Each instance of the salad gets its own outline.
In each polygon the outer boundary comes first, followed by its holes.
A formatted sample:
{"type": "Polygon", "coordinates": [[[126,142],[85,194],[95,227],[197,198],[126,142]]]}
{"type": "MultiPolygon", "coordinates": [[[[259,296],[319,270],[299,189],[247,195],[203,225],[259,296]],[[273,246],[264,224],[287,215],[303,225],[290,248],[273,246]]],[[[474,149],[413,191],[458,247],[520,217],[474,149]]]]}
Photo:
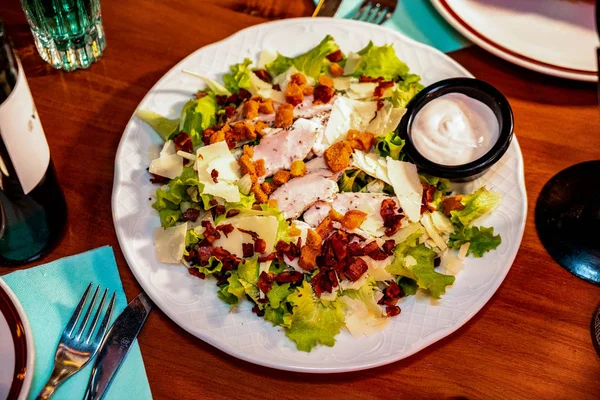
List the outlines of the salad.
{"type": "Polygon", "coordinates": [[[369,44],[359,52],[344,53],[329,34],[314,49],[293,58],[263,49],[256,66],[248,59],[232,66],[220,82],[195,74],[207,87],[198,91],[184,106],[178,119],[169,119],[148,110],[138,110],[136,115],[148,124],[166,141],[159,156],[150,165],[151,181],[158,185],[152,206],[159,214],[161,226],[155,233],[156,256],[160,262],[184,265],[192,276],[216,282],[218,297],[233,308],[242,302],[251,301],[254,313],[282,329],[301,351],[309,351],[318,345],[334,346],[336,336],[344,329],[354,336],[370,335],[385,329],[392,317],[400,314],[399,299],[422,292],[438,300],[454,282],[466,256],[479,257],[498,247],[502,240],[492,227],[476,226],[477,219],[498,207],[502,196],[483,187],[468,194],[451,193],[449,181],[418,172],[416,166],[405,160],[404,142],[395,132],[408,102],[422,87],[420,79],[398,58],[392,46],[369,44]]]}

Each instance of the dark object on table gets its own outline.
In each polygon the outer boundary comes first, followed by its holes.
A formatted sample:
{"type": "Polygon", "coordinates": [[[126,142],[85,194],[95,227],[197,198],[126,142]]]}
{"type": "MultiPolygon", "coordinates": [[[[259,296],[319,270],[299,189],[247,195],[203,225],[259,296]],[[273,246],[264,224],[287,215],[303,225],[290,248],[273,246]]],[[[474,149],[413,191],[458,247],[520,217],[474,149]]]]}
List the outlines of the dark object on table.
{"type": "Polygon", "coordinates": [[[514,119],[512,109],[506,97],[493,86],[483,81],[471,78],[451,78],[439,81],[422,89],[407,105],[407,109],[397,129],[398,134],[405,140],[405,151],[413,163],[417,165],[419,169],[432,175],[457,181],[467,181],[472,180],[482,175],[501,158],[507,150],[513,137],[514,119]],[[500,131],[498,140],[487,153],[478,159],[466,164],[453,166],[438,164],[421,155],[413,143],[411,136],[411,128],[418,112],[428,103],[437,98],[450,93],[461,93],[485,104],[492,110],[498,121],[500,131]]]}
{"type": "Polygon", "coordinates": [[[536,205],[535,219],[537,231],[543,245],[556,262],[572,273],[581,278],[596,284],[600,284],[600,242],[597,235],[600,230],[600,160],[581,163],[570,167],[560,172],[547,182],[541,192],[536,205]]]}
{"type": "Polygon", "coordinates": [[[595,348],[599,356],[600,356],[600,306],[595,312],[593,317],[592,320],[591,326],[592,340],[595,348]]]}

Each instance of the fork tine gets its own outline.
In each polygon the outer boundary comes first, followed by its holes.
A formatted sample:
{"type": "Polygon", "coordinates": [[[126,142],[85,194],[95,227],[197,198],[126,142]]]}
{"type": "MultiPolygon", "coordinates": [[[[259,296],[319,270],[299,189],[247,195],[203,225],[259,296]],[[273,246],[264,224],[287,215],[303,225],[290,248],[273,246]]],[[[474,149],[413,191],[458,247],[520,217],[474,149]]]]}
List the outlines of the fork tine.
{"type": "Polygon", "coordinates": [[[74,335],[76,338],[76,340],[80,340],[89,319],[89,317],[94,307],[97,297],[99,289],[99,286],[97,286],[89,306],[88,307],[86,311],[82,322],[77,331],[74,335]]]}
{"type": "Polygon", "coordinates": [[[357,11],[353,16],[352,19],[357,20],[362,20],[363,14],[368,8],[371,4],[371,0],[364,0],[361,5],[359,9],[357,11]]]}
{"type": "Polygon", "coordinates": [[[101,299],[101,301],[97,309],[92,321],[91,326],[88,330],[88,333],[86,338],[85,339],[85,343],[89,343],[89,342],[96,327],[100,314],[103,309],[107,293],[108,293],[108,289],[105,289],[105,290],[101,299]]]}
{"type": "Polygon", "coordinates": [[[384,17],[388,14],[389,14],[389,10],[385,7],[381,7],[374,18],[373,19],[373,23],[379,24],[380,25],[388,19],[384,17]],[[381,18],[383,14],[384,18],[381,18]]]}
{"type": "Polygon", "coordinates": [[[381,7],[379,3],[374,4],[376,5],[372,5],[365,19],[366,22],[375,23],[375,19],[373,17],[376,11],[381,9],[381,7]]]}
{"type": "Polygon", "coordinates": [[[86,302],[91,288],[93,283],[90,283],[87,288],[80,300],[69,321],[63,333],[70,337],[78,321],[81,314],[82,309],[86,302]]]}
{"type": "Polygon", "coordinates": [[[106,333],[112,314],[115,302],[115,297],[116,293],[113,292],[113,294],[103,319],[96,335],[93,342],[96,345],[100,343],[106,333]]]}
{"type": "Polygon", "coordinates": [[[393,10],[388,9],[385,11],[387,11],[383,18],[379,23],[379,25],[383,24],[385,22],[390,19],[393,13],[393,10]]]}

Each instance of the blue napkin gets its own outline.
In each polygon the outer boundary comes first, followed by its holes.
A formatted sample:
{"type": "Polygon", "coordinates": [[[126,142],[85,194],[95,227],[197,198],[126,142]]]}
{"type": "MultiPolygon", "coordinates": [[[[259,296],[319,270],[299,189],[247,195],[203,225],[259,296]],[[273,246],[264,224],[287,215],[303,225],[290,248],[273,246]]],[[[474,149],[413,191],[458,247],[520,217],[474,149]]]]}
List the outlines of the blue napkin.
{"type": "MultiPolygon", "coordinates": [[[[2,277],[19,299],[28,317],[33,333],[35,345],[35,369],[29,399],[35,398],[51,374],[52,365],[58,340],[79,300],[90,282],[116,292],[116,302],[113,314],[113,321],[127,305],[126,299],[121,282],[113,252],[111,247],[106,246],[77,255],[68,257],[37,267],[16,271],[2,277]]],[[[104,399],[148,399],[152,398],[139,346],[136,341],[131,349],[107,393],[104,399]]],[[[56,391],[52,399],[74,399],[83,397],[90,375],[93,363],[91,361],[86,367],[64,382],[56,391]]]]}
{"type": "MultiPolygon", "coordinates": [[[[443,19],[435,9],[429,0],[399,0],[397,8],[391,18],[382,25],[398,31],[418,41],[434,47],[443,52],[448,52],[457,50],[467,46],[471,43],[461,35],[443,19]]],[[[335,16],[338,18],[350,19],[360,7],[362,0],[344,0],[342,3],[335,16]]],[[[314,0],[317,5],[318,0],[314,0]]]]}

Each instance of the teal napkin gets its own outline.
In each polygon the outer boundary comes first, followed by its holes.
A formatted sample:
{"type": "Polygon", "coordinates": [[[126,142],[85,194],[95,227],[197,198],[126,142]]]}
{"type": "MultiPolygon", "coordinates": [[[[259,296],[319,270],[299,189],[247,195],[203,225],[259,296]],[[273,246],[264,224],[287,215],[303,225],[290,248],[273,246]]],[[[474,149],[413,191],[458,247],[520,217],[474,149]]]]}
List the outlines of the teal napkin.
{"type": "MultiPolygon", "coordinates": [[[[50,375],[57,344],[60,336],[80,298],[90,282],[116,292],[116,301],[113,317],[113,321],[127,305],[126,299],[121,282],[113,252],[111,247],[106,246],[77,255],[68,257],[37,267],[16,271],[2,277],[19,299],[27,315],[33,332],[35,347],[35,367],[32,385],[28,399],[34,399],[50,375]]],[[[104,399],[148,399],[152,398],[139,346],[136,341],[131,349],[107,393],[104,399]]],[[[93,364],[89,363],[86,367],[64,382],[55,392],[52,400],[83,398],[93,364]]]]}
{"type": "MultiPolygon", "coordinates": [[[[427,44],[443,52],[448,52],[457,50],[467,46],[471,43],[462,36],[443,19],[428,0],[399,0],[397,8],[391,18],[382,25],[398,31],[417,41],[427,44]]],[[[350,19],[360,7],[362,0],[344,0],[340,8],[336,14],[336,18],[341,18],[350,19]]],[[[319,0],[314,0],[317,5],[319,0]]]]}

